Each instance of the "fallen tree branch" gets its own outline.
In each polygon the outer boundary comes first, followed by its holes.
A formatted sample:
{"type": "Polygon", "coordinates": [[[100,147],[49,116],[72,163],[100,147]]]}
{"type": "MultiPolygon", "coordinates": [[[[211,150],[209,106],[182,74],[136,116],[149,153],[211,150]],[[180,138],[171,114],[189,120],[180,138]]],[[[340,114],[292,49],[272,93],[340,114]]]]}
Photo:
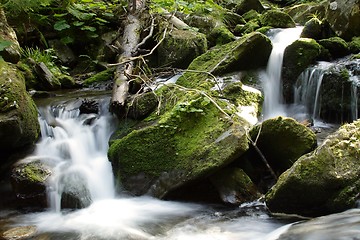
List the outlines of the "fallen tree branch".
{"type": "Polygon", "coordinates": [[[139,49],[141,46],[145,44],[147,40],[153,36],[154,27],[155,23],[155,20],[153,16],[151,15],[150,14],[151,18],[151,22],[149,34],[135,47],[135,49],[139,49]]]}
{"type": "MultiPolygon", "coordinates": [[[[273,178],[277,181],[277,176],[269,164],[266,158],[258,147],[257,148],[256,142],[258,139],[259,138],[257,136],[255,143],[249,135],[248,131],[246,131],[246,134],[247,138],[256,151],[259,155],[261,159],[269,171],[273,178]]],[[[261,130],[261,127],[258,134],[259,137],[259,134],[261,130]]]]}

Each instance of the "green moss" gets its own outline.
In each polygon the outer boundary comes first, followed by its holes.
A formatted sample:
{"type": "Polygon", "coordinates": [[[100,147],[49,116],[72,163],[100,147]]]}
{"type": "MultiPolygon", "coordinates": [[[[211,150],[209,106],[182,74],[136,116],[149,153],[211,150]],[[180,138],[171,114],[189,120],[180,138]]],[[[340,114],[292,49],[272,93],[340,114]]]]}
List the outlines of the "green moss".
{"type": "Polygon", "coordinates": [[[171,66],[179,68],[186,68],[190,63],[193,59],[207,51],[207,40],[205,35],[192,30],[173,30],[168,34],[164,40],[160,45],[158,49],[158,65],[163,66],[171,66]]]}
{"type": "Polygon", "coordinates": [[[355,53],[355,54],[360,52],[360,37],[353,37],[351,42],[349,44],[349,48],[351,53],[355,53]]]}
{"type": "Polygon", "coordinates": [[[96,83],[99,83],[111,80],[113,78],[114,70],[113,68],[110,68],[98,73],[91,77],[85,80],[83,84],[85,86],[89,86],[96,83]]]}
{"type": "Polygon", "coordinates": [[[270,54],[271,50],[271,42],[267,37],[259,33],[251,33],[235,41],[215,48],[196,58],[187,69],[198,71],[199,72],[186,72],[178,79],[177,83],[183,86],[193,88],[210,90],[215,84],[214,78],[207,73],[217,74],[222,74],[234,71],[252,69],[265,65],[270,54]]]}
{"type": "Polygon", "coordinates": [[[134,130],[124,137],[118,140],[114,140],[109,150],[109,158],[113,163],[115,169],[119,169],[116,174],[123,182],[131,176],[144,173],[151,178],[158,177],[165,172],[183,172],[183,179],[191,179],[207,173],[220,166],[232,161],[239,152],[247,148],[247,142],[244,134],[245,146],[239,146],[227,141],[234,141],[234,138],[229,139],[225,138],[223,141],[217,139],[233,125],[209,99],[198,93],[192,92],[187,92],[177,103],[171,110],[160,116],[158,121],[154,124],[138,130],[134,130]]]}
{"type": "Polygon", "coordinates": [[[245,90],[244,91],[243,84],[240,82],[236,82],[231,84],[230,84],[223,89],[223,93],[225,98],[229,100],[237,106],[250,106],[255,105],[260,106],[263,100],[263,99],[261,94],[257,94],[253,92],[245,90]]]}
{"type": "Polygon", "coordinates": [[[260,17],[260,21],[263,27],[264,26],[271,26],[277,28],[286,28],[295,27],[296,24],[295,23],[293,19],[288,14],[278,10],[270,10],[266,12],[260,17]]]}
{"type": "Polygon", "coordinates": [[[50,171],[44,168],[44,166],[38,161],[34,162],[32,162],[27,164],[21,168],[21,174],[20,172],[21,177],[33,183],[44,183],[44,182],[50,174],[50,171]]]}
{"type": "Polygon", "coordinates": [[[214,27],[208,36],[209,44],[210,46],[221,45],[231,42],[235,40],[235,37],[225,25],[220,24],[219,26],[214,27]]]}
{"type": "Polygon", "coordinates": [[[332,37],[330,38],[319,40],[319,44],[328,50],[333,57],[335,58],[342,57],[348,54],[349,52],[349,47],[345,40],[339,37],[332,37]]]}
{"type": "Polygon", "coordinates": [[[259,17],[262,15],[260,14],[255,10],[251,10],[247,12],[242,15],[242,17],[243,17],[245,21],[248,21],[246,22],[253,20],[259,20],[259,17]]]}
{"type": "Polygon", "coordinates": [[[1,121],[0,122],[1,131],[0,135],[3,140],[0,140],[5,150],[11,150],[12,147],[18,147],[33,143],[37,140],[39,133],[39,125],[37,117],[38,116],[37,109],[34,102],[26,91],[24,78],[20,71],[14,66],[6,63],[5,61],[0,60],[0,72],[1,76],[0,81],[0,113],[2,113],[0,117],[1,121]]]}

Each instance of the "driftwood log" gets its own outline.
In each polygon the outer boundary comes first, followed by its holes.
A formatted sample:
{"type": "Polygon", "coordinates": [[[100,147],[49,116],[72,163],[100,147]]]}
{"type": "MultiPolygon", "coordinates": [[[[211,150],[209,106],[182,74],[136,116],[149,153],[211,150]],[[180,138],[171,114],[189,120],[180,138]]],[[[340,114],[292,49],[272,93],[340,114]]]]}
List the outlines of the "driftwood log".
{"type": "Polygon", "coordinates": [[[130,8],[131,8],[124,23],[124,30],[123,35],[121,39],[119,39],[122,49],[122,53],[118,56],[117,62],[127,62],[123,64],[119,64],[116,68],[112,93],[112,96],[110,104],[110,111],[120,117],[124,115],[125,113],[126,100],[128,96],[130,76],[133,74],[135,64],[135,60],[127,61],[126,60],[131,58],[133,53],[136,52],[140,39],[141,27],[141,23],[139,19],[142,12],[145,6],[145,1],[141,0],[133,0],[130,8]]]}

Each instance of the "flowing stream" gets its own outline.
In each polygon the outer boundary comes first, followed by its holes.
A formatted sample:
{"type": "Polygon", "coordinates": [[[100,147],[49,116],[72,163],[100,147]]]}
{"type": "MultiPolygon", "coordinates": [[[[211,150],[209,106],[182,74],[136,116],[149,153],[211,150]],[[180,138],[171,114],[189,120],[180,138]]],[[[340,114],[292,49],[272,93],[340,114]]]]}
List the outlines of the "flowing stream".
{"type": "MultiPolygon", "coordinates": [[[[38,144],[34,153],[26,160],[39,159],[54,167],[54,172],[48,185],[50,207],[47,211],[39,212],[25,212],[14,209],[0,209],[0,231],[4,236],[15,229],[20,228],[20,232],[29,231],[29,227],[34,230],[31,235],[31,239],[40,240],[135,240],[234,240],[256,240],[301,239],[307,240],[320,239],[338,239],[342,236],[353,239],[360,234],[360,214],[358,209],[351,210],[343,213],[326,216],[308,221],[299,222],[300,218],[292,216],[273,216],[269,214],[264,203],[258,201],[244,204],[238,207],[228,207],[216,205],[170,201],[164,201],[147,197],[133,197],[115,193],[111,165],[107,158],[108,139],[115,128],[115,119],[107,112],[107,105],[109,97],[98,99],[100,106],[100,114],[80,114],[78,107],[79,100],[56,101],[45,107],[39,107],[41,115],[39,119],[41,124],[42,138],[38,144]],[[80,191],[86,201],[90,201],[89,206],[78,210],[60,209],[62,194],[70,183],[72,187],[75,181],[75,186],[85,186],[86,191],[80,191]]],[[[8,239],[30,239],[28,238],[4,238],[8,239]]]]}

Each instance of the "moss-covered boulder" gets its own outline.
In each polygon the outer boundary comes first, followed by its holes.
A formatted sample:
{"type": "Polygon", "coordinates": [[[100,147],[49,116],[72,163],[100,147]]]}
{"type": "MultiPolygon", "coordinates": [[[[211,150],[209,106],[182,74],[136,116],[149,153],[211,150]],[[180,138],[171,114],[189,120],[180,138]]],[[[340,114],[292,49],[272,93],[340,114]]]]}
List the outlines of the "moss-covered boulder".
{"type": "Polygon", "coordinates": [[[339,130],[330,136],[314,151],[301,157],[292,167],[281,175],[277,183],[266,195],[266,202],[267,206],[272,212],[293,213],[307,216],[322,215],[343,211],[350,208],[355,207],[360,189],[360,183],[359,178],[360,170],[359,166],[360,150],[360,121],[355,122],[342,126],[339,130]]]}
{"type": "Polygon", "coordinates": [[[108,68],[110,69],[107,69],[97,73],[90,77],[84,80],[82,84],[87,87],[94,86],[101,84],[105,82],[112,81],[114,76],[114,69],[112,68],[108,68]]]}
{"type": "Polygon", "coordinates": [[[244,127],[249,125],[243,119],[232,120],[216,105],[206,96],[197,91],[186,91],[182,88],[169,86],[164,86],[162,91],[166,91],[168,95],[167,99],[168,103],[165,113],[151,121],[155,116],[151,116],[143,121],[142,127],[136,127],[126,133],[124,137],[113,140],[108,153],[109,158],[112,163],[117,182],[125,189],[136,195],[147,194],[161,198],[171,191],[188,183],[208,176],[231,162],[247,150],[248,145],[244,127]],[[176,104],[170,104],[174,99],[176,104]],[[150,120],[145,126],[146,120],[150,120]]]}
{"type": "Polygon", "coordinates": [[[34,102],[26,91],[24,77],[17,69],[15,66],[8,64],[4,61],[0,59],[0,137],[0,155],[8,155],[26,149],[26,147],[31,146],[38,138],[40,129],[39,127],[37,110],[34,102]]]}
{"type": "Polygon", "coordinates": [[[337,35],[338,36],[348,41],[355,36],[360,36],[360,0],[347,0],[343,1],[327,1],[326,8],[326,15],[325,17],[328,22],[337,35]]]}
{"type": "Polygon", "coordinates": [[[189,71],[185,73],[178,79],[177,83],[183,86],[193,88],[211,89],[216,83],[211,75],[219,75],[235,71],[244,70],[255,69],[266,65],[269,56],[271,52],[272,47],[270,39],[260,33],[252,33],[242,37],[235,41],[212,49],[194,60],[188,67],[189,71]]]}
{"type": "Polygon", "coordinates": [[[349,48],[350,52],[356,54],[360,52],[360,37],[353,37],[351,42],[349,44],[349,48]]]}
{"type": "Polygon", "coordinates": [[[13,63],[17,63],[20,59],[20,46],[17,40],[17,37],[15,32],[11,26],[7,23],[7,19],[6,18],[5,13],[1,6],[0,7],[0,57],[1,57],[6,61],[13,63]]]}
{"type": "Polygon", "coordinates": [[[316,136],[312,130],[291,118],[277,117],[265,121],[261,124],[256,126],[250,131],[250,135],[254,142],[257,139],[256,145],[260,150],[274,171],[279,175],[292,166],[295,161],[301,156],[315,149],[317,145],[316,136]]]}
{"type": "Polygon", "coordinates": [[[261,21],[262,26],[270,26],[276,28],[288,28],[295,27],[296,24],[295,23],[291,16],[286,13],[282,11],[276,10],[268,10],[270,11],[266,11],[260,18],[260,23],[261,21]]]}
{"type": "Polygon", "coordinates": [[[186,68],[190,64],[193,59],[207,51],[207,40],[204,34],[189,30],[178,30],[174,29],[174,30],[170,32],[162,42],[158,48],[158,64],[161,66],[170,66],[178,68],[186,68]]]}
{"type": "Polygon", "coordinates": [[[149,115],[155,110],[159,103],[159,99],[157,97],[154,93],[155,92],[144,92],[146,93],[136,94],[130,97],[127,101],[127,117],[137,120],[139,120],[143,119],[149,115]]]}
{"type": "Polygon", "coordinates": [[[235,40],[235,36],[233,34],[225,25],[221,24],[219,24],[211,30],[207,37],[209,42],[209,46],[212,47],[216,45],[222,45],[231,42],[235,40]]]}
{"type": "Polygon", "coordinates": [[[300,36],[302,38],[311,38],[317,40],[321,39],[322,37],[322,22],[317,18],[313,18],[311,19],[305,23],[304,27],[300,36]]]}
{"type": "Polygon", "coordinates": [[[254,184],[251,180],[243,170],[239,168],[225,168],[212,175],[210,179],[212,183],[215,187],[219,193],[220,197],[224,203],[236,205],[246,202],[253,201],[259,198],[260,194],[254,184]]]}
{"type": "Polygon", "coordinates": [[[46,184],[48,179],[52,172],[50,168],[37,160],[38,161],[25,162],[18,164],[12,169],[11,178],[11,182],[13,190],[21,204],[24,204],[25,206],[42,207],[47,207],[47,193],[46,184]]]}
{"type": "Polygon", "coordinates": [[[333,37],[331,38],[323,39],[319,41],[319,44],[329,51],[329,52],[333,58],[339,58],[347,55],[348,53],[349,55],[349,47],[346,41],[339,37],[333,37]]]}
{"type": "Polygon", "coordinates": [[[241,15],[251,10],[254,10],[258,12],[262,12],[264,9],[264,8],[262,4],[259,0],[241,0],[236,4],[235,8],[235,12],[241,15]]]}
{"type": "Polygon", "coordinates": [[[293,87],[298,77],[309,65],[314,63],[321,54],[321,47],[314,39],[304,38],[300,38],[288,46],[286,48],[284,52],[282,71],[283,89],[283,93],[285,98],[287,102],[293,102],[293,87]]]}

